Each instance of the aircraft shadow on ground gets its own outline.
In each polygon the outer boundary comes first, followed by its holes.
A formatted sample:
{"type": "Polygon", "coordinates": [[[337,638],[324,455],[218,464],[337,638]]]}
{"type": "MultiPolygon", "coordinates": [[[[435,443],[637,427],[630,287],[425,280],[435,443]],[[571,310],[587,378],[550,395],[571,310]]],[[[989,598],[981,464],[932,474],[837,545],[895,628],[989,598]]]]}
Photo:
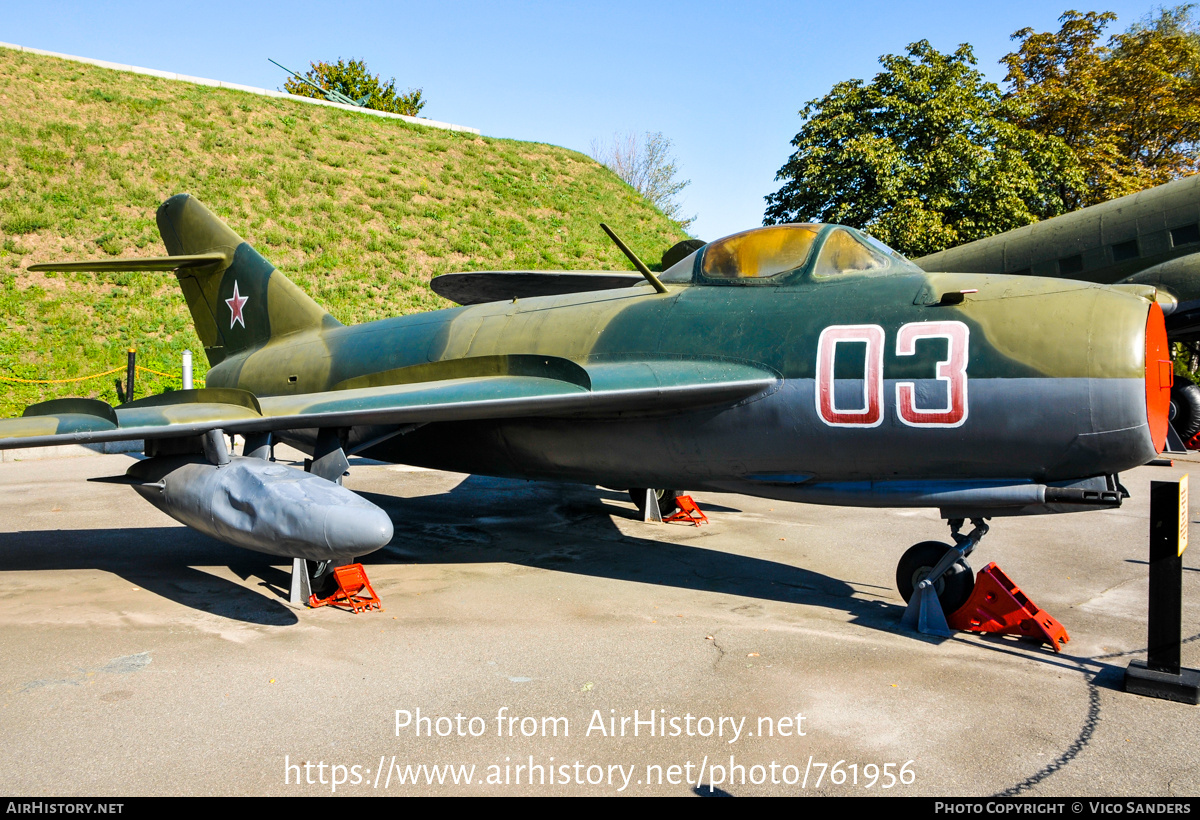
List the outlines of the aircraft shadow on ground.
{"type": "MultiPolygon", "coordinates": [[[[680,525],[662,525],[676,532],[647,524],[647,538],[623,535],[614,522],[614,515],[636,520],[638,515],[627,494],[594,487],[470,476],[449,492],[409,499],[362,491],[362,495],[389,512],[396,530],[390,546],[363,558],[365,564],[439,564],[503,562],[582,575],[846,610],[863,626],[896,632],[901,608],[886,602],[853,597],[855,588],[838,579],[792,565],[657,538],[678,537],[680,525]]],[[[238,621],[264,625],[291,625],[300,619],[286,603],[291,575],[280,559],[230,546],[184,527],[9,532],[0,537],[0,558],[6,571],[90,569],[111,573],[136,586],[188,607],[238,621]],[[242,580],[257,578],[260,592],[197,569],[204,566],[229,566],[242,580]]],[[[709,513],[738,512],[734,508],[704,505],[709,513]]]]}
{"type": "MultiPolygon", "coordinates": [[[[626,493],[585,486],[469,476],[449,492],[410,499],[359,491],[361,495],[390,513],[396,532],[389,546],[363,559],[365,564],[441,564],[502,562],[581,575],[747,597],[762,600],[846,610],[860,625],[896,632],[902,607],[883,601],[854,597],[855,588],[839,579],[793,565],[664,539],[693,534],[684,524],[646,525],[647,537],[624,535],[613,518],[640,519],[626,493]]],[[[738,512],[735,508],[704,504],[707,513],[738,512]]]]}
{"type": "MultiPolygon", "coordinates": [[[[695,543],[705,532],[680,525],[646,525],[647,537],[623,534],[613,519],[638,520],[638,514],[625,493],[595,487],[470,476],[448,492],[410,498],[358,491],[389,513],[396,531],[389,546],[363,558],[363,564],[458,564],[503,562],[560,572],[846,611],[856,624],[934,644],[945,640],[906,631],[899,622],[904,607],[884,600],[855,597],[856,588],[842,580],[790,564],[722,551],[695,543]],[[693,536],[691,544],[662,539],[693,536]]],[[[184,527],[9,532],[0,537],[0,558],[6,571],[89,569],[111,573],[136,586],[198,611],[253,624],[283,626],[299,623],[298,613],[286,605],[291,575],[280,559],[231,546],[184,527]],[[227,565],[241,580],[257,579],[258,591],[195,568],[227,565]]],[[[996,651],[1027,653],[1033,646],[996,637],[985,644],[996,651]]],[[[739,512],[735,508],[704,504],[708,513],[739,512]]],[[[1057,661],[1069,666],[1086,660],[1058,656],[1057,661]]],[[[1044,659],[1054,663],[1053,651],[1044,659]]]]}
{"type": "MultiPolygon", "coordinates": [[[[979,648],[1039,661],[1068,670],[1093,672],[1097,686],[1119,688],[1120,677],[1105,660],[1071,654],[1069,645],[1059,654],[1050,646],[1016,636],[955,634],[950,639],[916,633],[899,624],[905,607],[892,602],[854,596],[856,587],[836,578],[789,564],[664,540],[677,525],[647,526],[647,538],[624,535],[613,522],[617,516],[636,521],[640,517],[626,493],[594,487],[469,476],[449,492],[414,498],[398,498],[380,494],[360,493],[389,512],[396,532],[390,545],[365,559],[365,563],[432,564],[502,562],[608,579],[645,583],[847,611],[856,625],[904,636],[928,644],[967,640],[979,648]],[[522,537],[537,529],[544,533],[537,539],[522,537]],[[560,534],[562,539],[551,539],[546,532],[560,534]]],[[[740,510],[705,503],[706,512],[736,512],[740,510]]]]}
{"type": "Polygon", "coordinates": [[[297,614],[282,602],[287,599],[290,573],[271,564],[274,559],[222,543],[184,527],[153,527],[149,528],[31,531],[0,534],[0,560],[5,571],[96,570],[111,573],[142,589],[191,608],[234,620],[261,625],[284,626],[298,623],[297,614]],[[272,594],[266,595],[203,571],[196,566],[227,566],[243,580],[254,578],[272,594]]]}

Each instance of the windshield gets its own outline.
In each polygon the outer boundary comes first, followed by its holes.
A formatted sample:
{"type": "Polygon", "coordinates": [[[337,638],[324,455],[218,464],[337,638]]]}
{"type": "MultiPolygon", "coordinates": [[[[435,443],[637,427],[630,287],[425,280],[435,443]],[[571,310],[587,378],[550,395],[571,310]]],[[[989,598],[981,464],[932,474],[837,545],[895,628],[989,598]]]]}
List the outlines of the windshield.
{"type": "Polygon", "coordinates": [[[847,272],[880,271],[889,268],[889,261],[884,255],[875,251],[846,230],[838,229],[831,233],[825,240],[813,271],[813,277],[822,278],[847,272]]]}
{"type": "Polygon", "coordinates": [[[844,227],[837,227],[826,237],[813,268],[812,277],[819,279],[850,273],[878,273],[917,269],[911,262],[876,239],[844,227]]]}

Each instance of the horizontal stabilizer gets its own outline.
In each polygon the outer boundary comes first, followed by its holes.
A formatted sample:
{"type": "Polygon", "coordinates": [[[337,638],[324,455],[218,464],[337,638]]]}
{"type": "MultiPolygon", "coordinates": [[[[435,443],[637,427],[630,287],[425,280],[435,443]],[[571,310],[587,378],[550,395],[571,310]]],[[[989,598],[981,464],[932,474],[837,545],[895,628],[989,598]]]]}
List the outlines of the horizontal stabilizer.
{"type": "Polygon", "coordinates": [[[225,263],[231,258],[220,252],[210,252],[199,254],[157,257],[123,258],[100,260],[54,262],[31,265],[26,269],[33,271],[88,272],[127,272],[150,271],[170,271],[187,268],[196,268],[225,263]]]}
{"type": "Polygon", "coordinates": [[[4,425],[5,435],[28,437],[57,436],[65,437],[115,431],[118,427],[119,421],[112,407],[103,401],[83,398],[63,398],[39,403],[26,408],[21,418],[6,420],[0,423],[4,425]]]}
{"type": "Polygon", "coordinates": [[[498,301],[614,289],[635,286],[646,281],[640,273],[621,273],[594,271],[480,271],[443,274],[432,279],[431,286],[434,292],[460,305],[470,305],[498,301]]]}

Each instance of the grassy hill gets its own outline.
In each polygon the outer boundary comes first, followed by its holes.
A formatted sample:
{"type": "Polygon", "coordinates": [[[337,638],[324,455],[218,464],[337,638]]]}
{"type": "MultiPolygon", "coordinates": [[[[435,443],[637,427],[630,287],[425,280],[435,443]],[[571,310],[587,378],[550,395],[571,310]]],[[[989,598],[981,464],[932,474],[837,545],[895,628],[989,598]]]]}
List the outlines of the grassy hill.
{"type": "MultiPolygon", "coordinates": [[[[127,73],[0,48],[0,278],[0,377],[63,380],[121,366],[128,348],[137,347],[139,364],[176,373],[182,350],[192,349],[200,378],[207,364],[172,274],[33,274],[24,269],[29,264],[60,259],[163,255],[153,215],[160,202],[175,193],[191,192],[345,324],[450,306],[427,288],[431,277],[447,271],[481,269],[633,269],[597,226],[603,218],[649,263],[686,234],[603,166],[578,153],[554,146],[449,132],[334,109],[127,73]]],[[[70,394],[116,400],[111,377],[72,384],[32,385],[0,380],[0,416],[12,416],[29,403],[70,394]]],[[[140,378],[139,395],[179,385],[169,377],[140,378]]]]}

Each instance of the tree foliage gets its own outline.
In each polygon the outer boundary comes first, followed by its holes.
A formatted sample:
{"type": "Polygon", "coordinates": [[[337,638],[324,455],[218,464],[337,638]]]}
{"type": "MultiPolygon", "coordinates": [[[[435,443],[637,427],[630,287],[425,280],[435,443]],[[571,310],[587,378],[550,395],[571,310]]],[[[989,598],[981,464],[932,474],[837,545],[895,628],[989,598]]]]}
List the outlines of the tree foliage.
{"type": "Polygon", "coordinates": [[[672,141],[660,132],[647,133],[642,137],[630,132],[622,136],[614,135],[610,143],[602,145],[593,139],[590,152],[593,158],[611,170],[659,209],[662,213],[685,229],[695,220],[695,216],[683,218],[681,205],[676,198],[681,191],[690,184],[690,180],[676,180],[679,171],[676,158],[672,154],[672,141]]]}
{"type": "Polygon", "coordinates": [[[952,54],[938,53],[926,40],[909,45],[906,55],[885,55],[880,61],[884,69],[869,85],[858,79],[838,83],[824,98],[809,102],[801,113],[805,121],[792,143],[796,150],[776,176],[785,185],[768,197],[764,224],[797,221],[837,222],[863,229],[902,252],[918,256],[1016,227],[1063,212],[1062,181],[1074,187],[1081,180],[1074,158],[1062,140],[1013,125],[1012,103],[976,69],[971,46],[963,44],[952,54]]]}
{"type": "MultiPolygon", "coordinates": [[[[364,61],[352,59],[348,61],[339,58],[336,63],[318,62],[310,63],[310,70],[304,73],[305,78],[324,89],[338,91],[354,100],[366,97],[365,107],[377,110],[416,117],[426,103],[422,89],[410,89],[402,94],[397,92],[394,77],[384,84],[379,76],[369,73],[364,61]]],[[[284,91],[305,97],[322,98],[317,90],[291,76],[284,84],[284,91]]]]}
{"type": "Polygon", "coordinates": [[[1200,30],[1190,5],[1164,10],[1105,41],[1104,30],[1116,17],[1110,13],[1067,11],[1060,19],[1060,31],[1038,33],[1026,27],[1012,35],[1019,47],[1000,61],[1007,69],[1006,90],[984,81],[966,44],[952,54],[939,53],[923,40],[908,47],[907,54],[881,57],[884,70],[868,85],[857,79],[839,83],[823,98],[809,102],[801,113],[805,121],[792,143],[796,150],[777,176],[784,186],[768,197],[764,223],[805,220],[836,221],[862,228],[904,252],[919,256],[1150,187],[1200,170],[1200,30]]]}
{"type": "Polygon", "coordinates": [[[1117,17],[1111,13],[1067,11],[1060,19],[1060,31],[1036,33],[1026,27],[1012,36],[1021,46],[1000,61],[1008,68],[1009,99],[1021,102],[1014,122],[1040,134],[1061,138],[1075,153],[1084,174],[1085,186],[1064,196],[1070,208],[1084,207],[1156,185],[1198,170],[1197,145],[1200,140],[1200,42],[1190,5],[1168,10],[1102,42],[1104,28],[1117,17]]]}

